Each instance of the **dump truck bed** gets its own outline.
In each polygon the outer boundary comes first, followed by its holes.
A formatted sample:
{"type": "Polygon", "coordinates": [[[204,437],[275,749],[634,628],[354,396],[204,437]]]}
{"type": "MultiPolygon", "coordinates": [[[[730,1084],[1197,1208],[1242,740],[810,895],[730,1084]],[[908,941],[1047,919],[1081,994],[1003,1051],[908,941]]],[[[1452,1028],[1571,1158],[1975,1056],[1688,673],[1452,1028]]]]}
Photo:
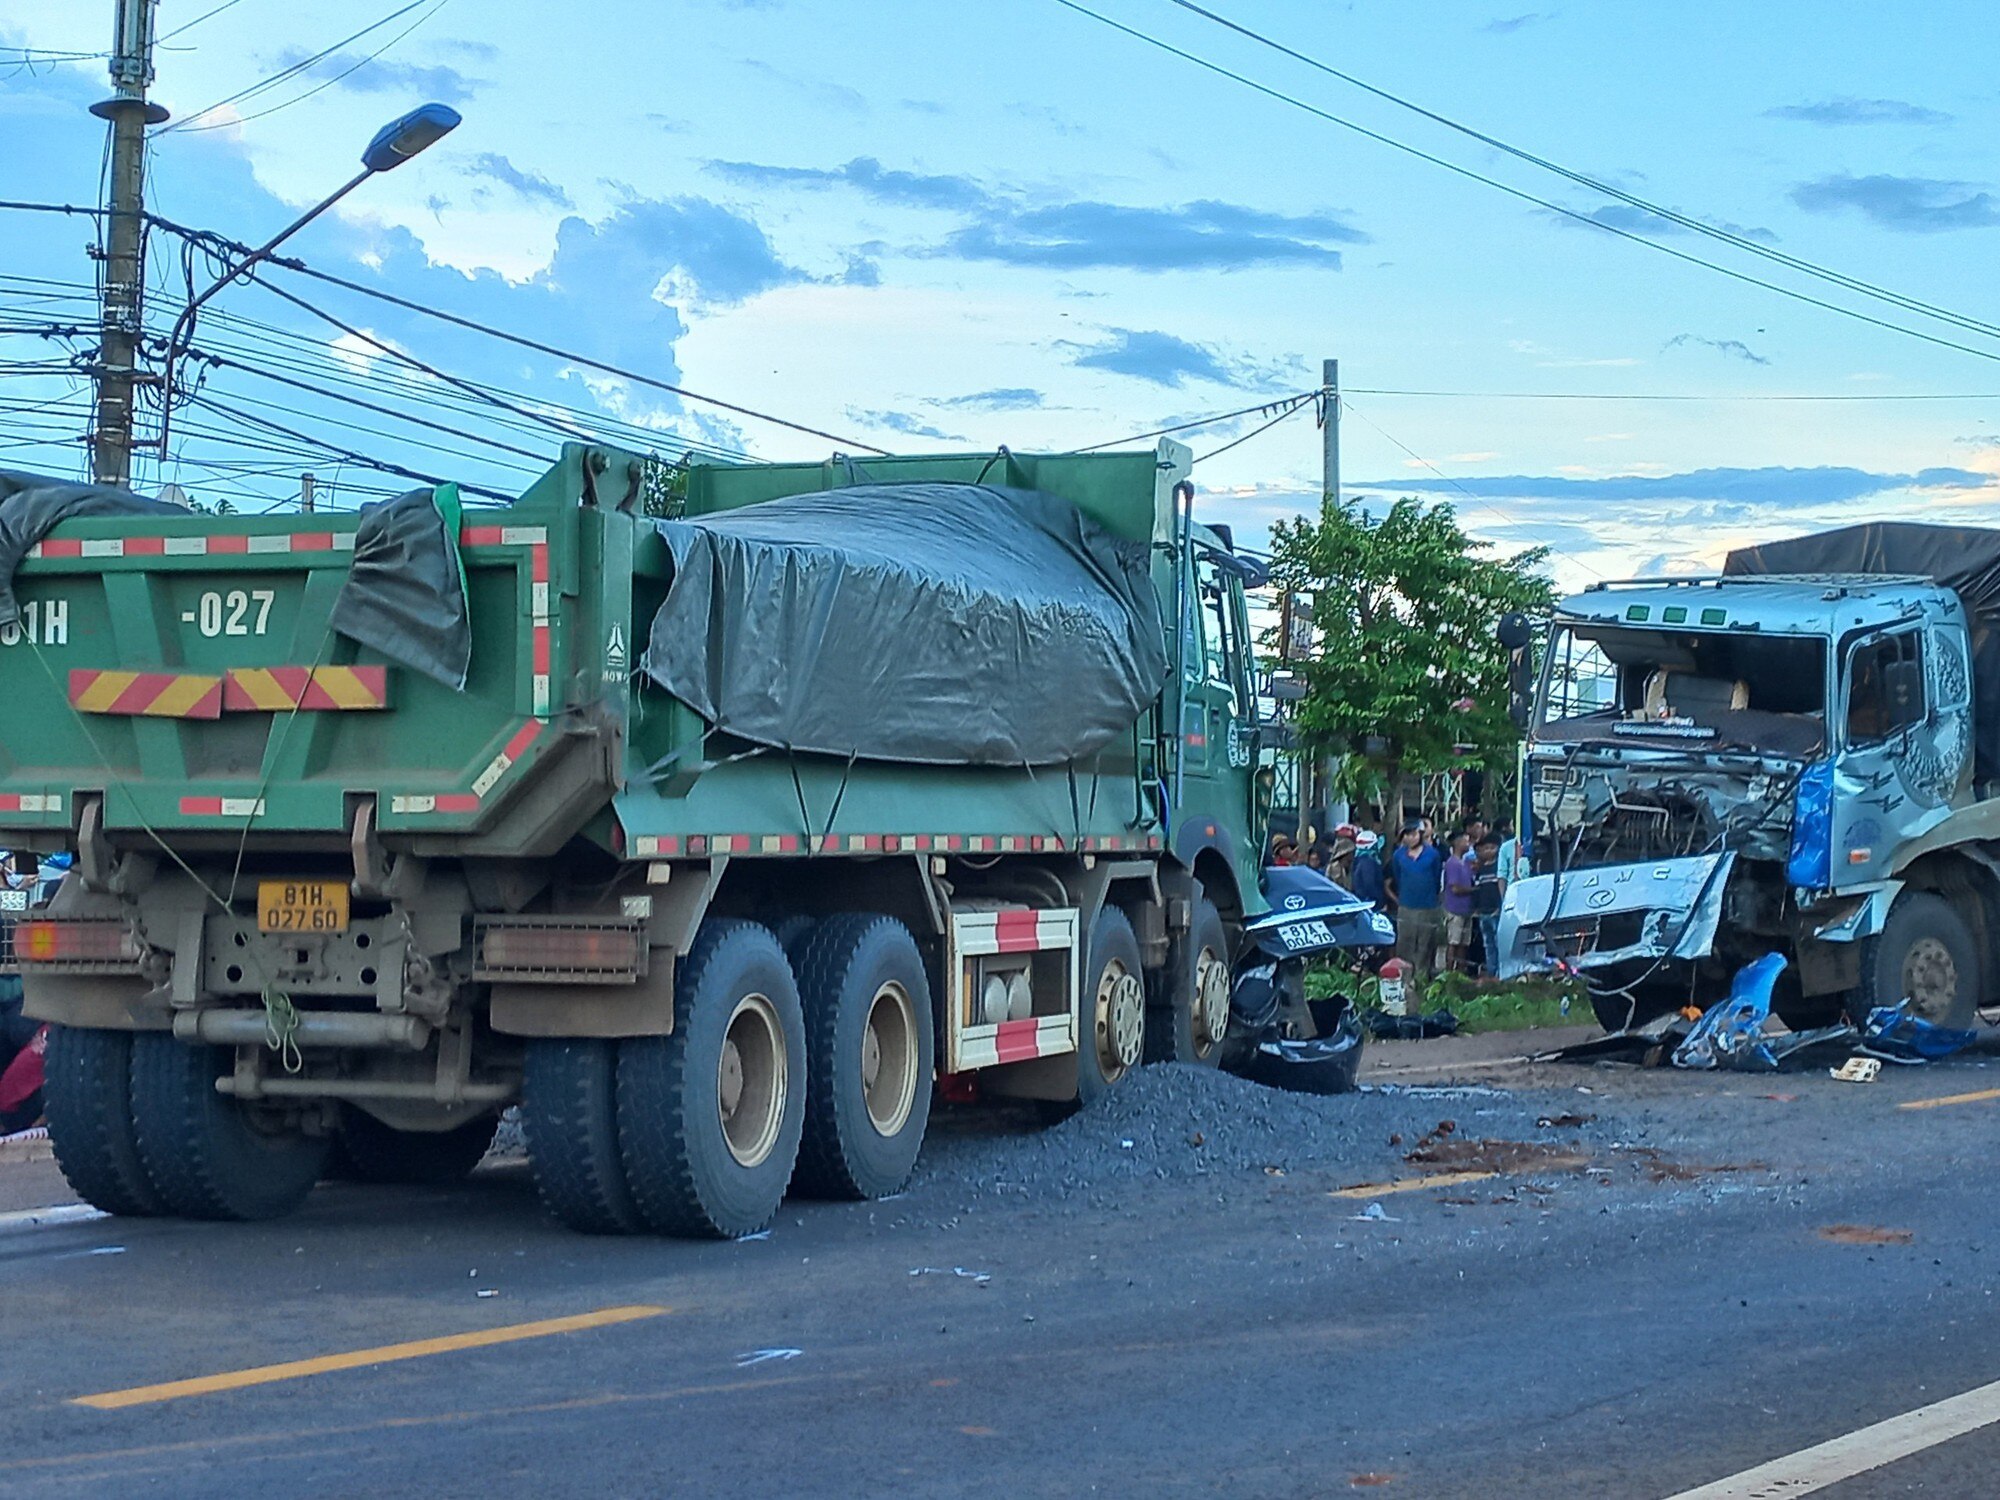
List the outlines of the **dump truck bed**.
{"type": "Polygon", "coordinates": [[[352,563],[358,518],[352,514],[261,517],[144,516],[66,520],[32,549],[15,578],[22,620],[0,630],[0,694],[10,707],[0,725],[0,836],[21,847],[57,847],[76,822],[78,798],[99,797],[106,831],[156,836],[174,847],[344,837],[360,798],[372,798],[375,827],[385,837],[448,834],[503,854],[557,846],[610,794],[610,771],[564,779],[565,795],[521,798],[528,785],[546,782],[566,751],[554,722],[568,684],[556,667],[568,653],[585,519],[573,502],[584,451],[578,448],[515,506],[466,510],[459,535],[474,650],[462,693],[333,631],[329,620],[352,563]]]}

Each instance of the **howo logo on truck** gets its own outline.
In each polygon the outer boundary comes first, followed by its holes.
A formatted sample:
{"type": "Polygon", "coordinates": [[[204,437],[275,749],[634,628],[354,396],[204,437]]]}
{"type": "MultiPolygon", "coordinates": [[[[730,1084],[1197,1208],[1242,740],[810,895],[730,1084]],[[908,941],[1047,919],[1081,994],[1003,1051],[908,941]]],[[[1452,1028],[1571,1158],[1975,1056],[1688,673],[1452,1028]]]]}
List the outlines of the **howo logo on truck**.
{"type": "Polygon", "coordinates": [[[20,605],[21,617],[19,621],[0,625],[0,647],[11,647],[19,644],[25,639],[29,645],[66,645],[69,608],[69,600],[59,598],[46,601],[30,601],[20,605]]]}

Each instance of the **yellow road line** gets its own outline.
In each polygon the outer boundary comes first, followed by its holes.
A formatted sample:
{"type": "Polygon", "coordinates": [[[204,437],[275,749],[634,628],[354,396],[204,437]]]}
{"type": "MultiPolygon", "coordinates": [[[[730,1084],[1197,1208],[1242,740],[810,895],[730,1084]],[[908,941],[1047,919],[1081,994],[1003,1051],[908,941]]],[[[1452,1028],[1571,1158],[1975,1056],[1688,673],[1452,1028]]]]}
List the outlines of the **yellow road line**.
{"type": "Polygon", "coordinates": [[[74,1398],[71,1404],[113,1410],[351,1369],[598,1328],[665,1315],[673,1309],[646,1304],[601,1309],[594,1312],[306,1359],[74,1398]]]}
{"type": "Polygon", "coordinates": [[[1974,1092],[1909,1101],[1897,1105],[1900,1110],[1920,1110],[1960,1104],[2000,1100],[2000,1089],[1989,1089],[1974,1092]]]}
{"type": "Polygon", "coordinates": [[[1428,1188],[1453,1186],[1494,1179],[1502,1175],[1496,1171],[1474,1170],[1442,1173],[1378,1184],[1361,1185],[1332,1191],[1329,1196],[1339,1199],[1366,1199],[1424,1190],[1428,1188]]]}

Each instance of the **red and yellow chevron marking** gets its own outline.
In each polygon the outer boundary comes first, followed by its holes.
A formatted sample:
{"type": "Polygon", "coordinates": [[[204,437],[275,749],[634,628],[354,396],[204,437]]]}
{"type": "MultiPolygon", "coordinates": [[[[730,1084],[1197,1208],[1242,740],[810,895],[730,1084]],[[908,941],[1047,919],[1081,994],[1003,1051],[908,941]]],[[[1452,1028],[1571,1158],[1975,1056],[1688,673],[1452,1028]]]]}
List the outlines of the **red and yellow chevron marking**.
{"type": "Polygon", "coordinates": [[[228,669],[223,680],[223,710],[230,712],[339,711],[379,710],[388,708],[386,666],[273,667],[228,669]]]}
{"type": "Polygon", "coordinates": [[[222,711],[222,678],[208,675],[102,670],[72,669],[69,679],[69,696],[72,706],[85,713],[189,719],[218,719],[222,711]]]}

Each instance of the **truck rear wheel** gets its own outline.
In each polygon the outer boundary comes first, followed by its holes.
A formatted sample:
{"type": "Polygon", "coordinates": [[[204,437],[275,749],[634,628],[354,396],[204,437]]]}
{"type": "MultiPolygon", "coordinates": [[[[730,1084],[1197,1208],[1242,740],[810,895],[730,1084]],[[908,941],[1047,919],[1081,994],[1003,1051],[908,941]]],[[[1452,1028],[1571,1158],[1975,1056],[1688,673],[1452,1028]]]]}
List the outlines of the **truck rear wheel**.
{"type": "Polygon", "coordinates": [[[538,1038],[529,1040],[525,1052],[521,1112],[532,1172],[545,1209],[562,1224],[581,1233],[611,1234],[636,1232],[646,1226],[627,1184],[619,1143],[616,1097],[618,1043],[594,1038],[538,1038]]]}
{"type": "Polygon", "coordinates": [[[1172,940],[1162,986],[1167,1001],[1149,1016],[1146,1040],[1147,1061],[1179,1061],[1204,1066],[1219,1066],[1221,1047],[1228,1026],[1231,983],[1227,929],[1215,904],[1203,896],[1195,899],[1190,928],[1172,940]]]}
{"type": "Polygon", "coordinates": [[[889,915],[855,914],[831,917],[820,923],[804,948],[797,971],[806,1031],[807,1086],[804,1130],[793,1186],[814,1196],[875,1200],[902,1189],[913,1172],[927,1127],[934,1065],[934,1031],[931,999],[923,958],[907,927],[889,915]]]}
{"type": "Polygon", "coordinates": [[[447,1185],[467,1178],[489,1150],[498,1126],[498,1114],[487,1115],[444,1131],[413,1131],[393,1128],[360,1108],[348,1104],[342,1110],[343,1126],[331,1149],[329,1174],[354,1181],[378,1184],[447,1185]]]}
{"type": "Polygon", "coordinates": [[[51,1025],[45,1059],[44,1107],[54,1154],[66,1181],[85,1201],[108,1213],[131,1216],[160,1214],[165,1206],[141,1162],[135,1137],[130,1090],[130,1073],[133,1033],[51,1025]]]}
{"type": "Polygon", "coordinates": [[[630,1039],[621,1044],[617,1095],[620,1146],[628,1183],[645,1221],[660,1232],[689,1237],[736,1238],[765,1227],[780,1205],[797,1161],[805,1104],[805,1034],[795,976],[771,930],[741,919],[712,919],[704,924],[676,974],[674,1031],[667,1036],[630,1039]]]}
{"type": "Polygon", "coordinates": [[[1079,1106],[1086,1106],[1105,1094],[1143,1060],[1145,1047],[1146,1013],[1141,950],[1129,919],[1121,908],[1106,903],[1093,924],[1079,1010],[1080,1030],[1078,1054],[1079,1106]]]}
{"type": "Polygon", "coordinates": [[[1974,1028],[1983,987],[1979,951],[1969,926],[1950,901],[1927,891],[1906,891],[1895,900],[1881,933],[1868,941],[1862,957],[1861,983],[1855,993],[1856,1023],[1865,1022],[1869,1009],[1910,1000],[1912,1013],[1939,1026],[1961,1029],[1974,1028]]]}
{"type": "Polygon", "coordinates": [[[133,1038],[131,1081],[133,1112],[139,1155],[168,1212],[184,1217],[215,1220],[259,1220],[284,1216],[299,1207],[323,1174],[330,1142],[216,1091],[215,1080],[231,1070],[233,1049],[184,1044],[163,1032],[146,1032],[133,1038]]]}

